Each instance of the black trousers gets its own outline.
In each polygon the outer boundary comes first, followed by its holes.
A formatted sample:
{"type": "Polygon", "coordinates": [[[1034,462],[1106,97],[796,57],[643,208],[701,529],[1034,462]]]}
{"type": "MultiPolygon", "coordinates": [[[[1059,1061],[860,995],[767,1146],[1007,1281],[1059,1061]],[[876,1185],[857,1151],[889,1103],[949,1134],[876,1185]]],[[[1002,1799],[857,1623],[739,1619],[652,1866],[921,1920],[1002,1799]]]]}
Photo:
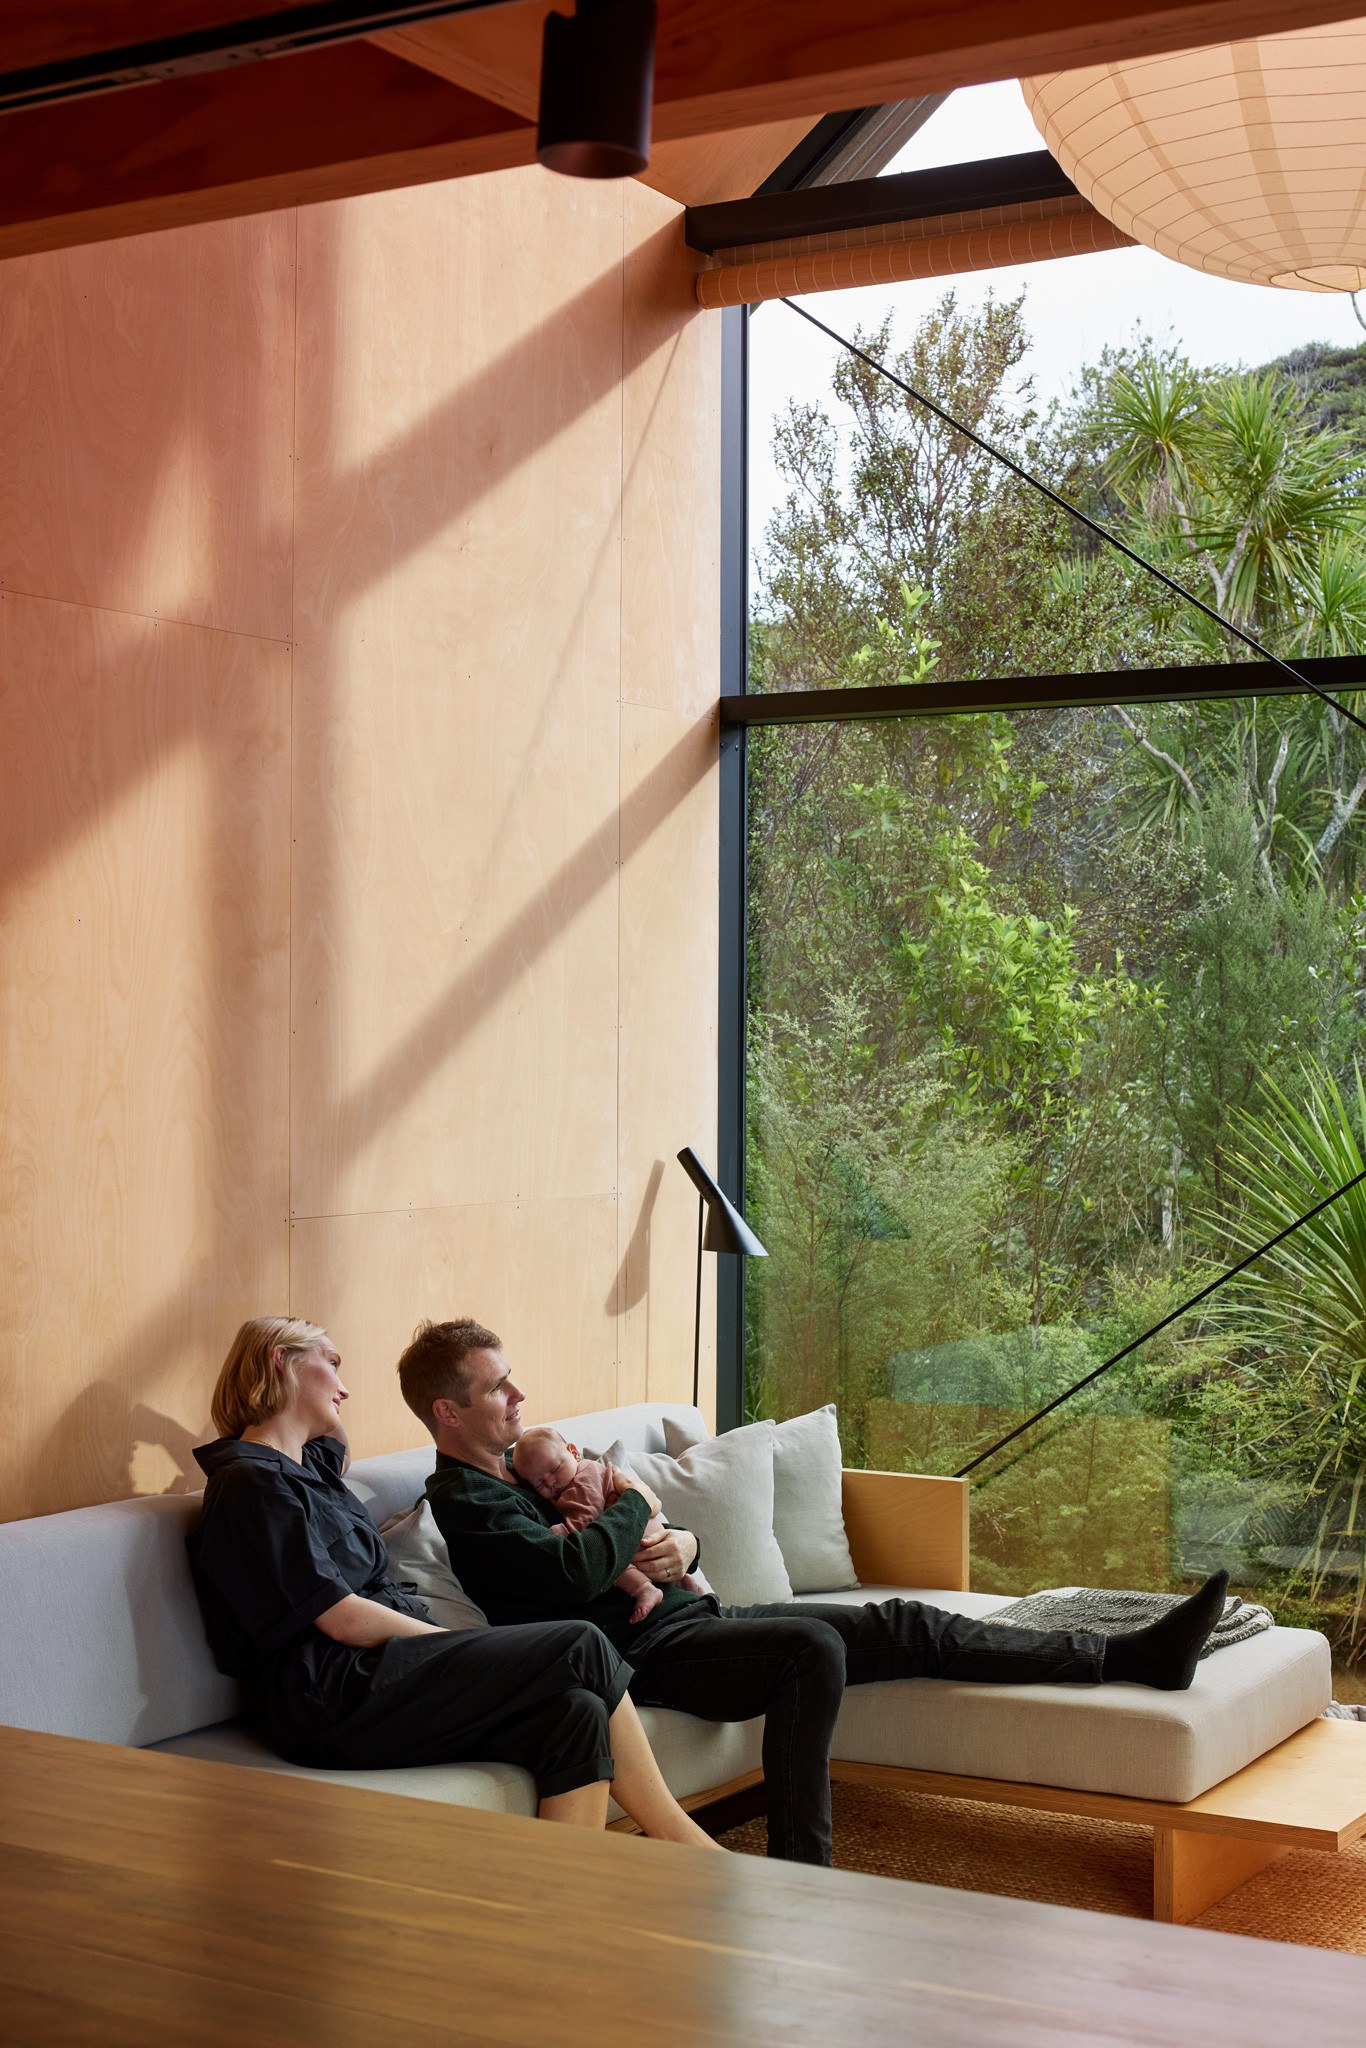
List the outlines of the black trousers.
{"type": "Polygon", "coordinates": [[[635,1671],[629,1690],[637,1704],[667,1707],[721,1722],[765,1716],[763,1748],[770,1857],[828,1865],[831,1860],[830,1745],[845,1686],[919,1676],[987,1683],[1100,1682],[1105,1638],[1089,1635],[998,1627],[916,1602],[891,1599],[875,1606],[805,1603],[726,1609],[665,1628],[653,1649],[646,1634],[629,1652],[635,1671]]]}
{"type": "Polygon", "coordinates": [[[394,1638],[375,1654],[368,1692],[360,1707],[336,1724],[301,1740],[297,1728],[267,1726],[272,1744],[293,1761],[317,1768],[379,1768],[467,1761],[500,1761],[522,1766],[534,1775],[542,1799],[615,1776],[607,1720],[626,1692],[630,1671],[597,1627],[581,1620],[394,1638]]]}

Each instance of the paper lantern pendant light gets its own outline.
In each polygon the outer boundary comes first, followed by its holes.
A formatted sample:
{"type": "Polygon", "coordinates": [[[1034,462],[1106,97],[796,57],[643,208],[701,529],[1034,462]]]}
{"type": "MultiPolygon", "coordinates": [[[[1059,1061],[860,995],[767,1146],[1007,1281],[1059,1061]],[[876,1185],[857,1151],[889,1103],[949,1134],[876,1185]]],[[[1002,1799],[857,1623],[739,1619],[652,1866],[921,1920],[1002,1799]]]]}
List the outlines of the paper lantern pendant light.
{"type": "Polygon", "coordinates": [[[1139,241],[1193,268],[1232,279],[1307,291],[1352,292],[1366,287],[1366,21],[1354,21],[1219,46],[1020,80],[1028,108],[1051,153],[1097,210],[1139,241]]]}

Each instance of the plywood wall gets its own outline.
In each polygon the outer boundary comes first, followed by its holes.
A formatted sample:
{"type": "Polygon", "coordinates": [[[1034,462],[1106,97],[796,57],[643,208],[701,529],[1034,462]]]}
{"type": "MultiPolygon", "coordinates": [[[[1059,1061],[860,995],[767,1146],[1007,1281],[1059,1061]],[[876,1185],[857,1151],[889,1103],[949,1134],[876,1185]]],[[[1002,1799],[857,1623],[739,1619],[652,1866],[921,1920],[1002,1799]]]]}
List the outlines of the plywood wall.
{"type": "Polygon", "coordinates": [[[0,1004],[4,1005],[4,1192],[0,1221],[0,1508],[9,1517],[195,1484],[212,1378],[240,1318],[284,1307],[327,1324],[343,1351],[358,1454],[416,1443],[421,1429],[396,1398],[392,1362],[421,1314],[475,1313],[501,1332],[540,1413],[684,1395],[690,1382],[694,1206],[674,1153],[714,1145],[719,328],[695,306],[676,204],[638,186],[588,188],[534,169],[0,264],[0,1004]]]}

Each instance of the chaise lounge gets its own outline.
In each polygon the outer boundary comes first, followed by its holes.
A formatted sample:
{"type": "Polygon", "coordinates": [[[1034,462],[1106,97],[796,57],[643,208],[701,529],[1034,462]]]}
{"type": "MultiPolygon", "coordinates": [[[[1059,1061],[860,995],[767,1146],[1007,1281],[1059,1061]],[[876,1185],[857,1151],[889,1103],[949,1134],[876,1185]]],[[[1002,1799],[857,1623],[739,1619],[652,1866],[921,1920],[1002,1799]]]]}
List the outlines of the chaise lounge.
{"type": "MultiPolygon", "coordinates": [[[[1277,1627],[1205,1659],[1189,1692],[1168,1694],[1136,1686],[976,1686],[944,1681],[898,1681],[850,1689],[836,1730],[832,1778],[1146,1824],[1154,1829],[1154,1917],[1187,1922],[1290,1846],[1339,1851],[1366,1832],[1366,1729],[1320,1717],[1331,1696],[1329,1646],[1317,1632],[1277,1627]]],[[[314,1772],[283,1762],[238,1719],[237,1687],[212,1665],[183,1549],[198,1497],[160,1495],[0,1526],[0,1625],[11,1654],[0,1677],[0,1719],[13,1725],[508,1813],[535,1813],[534,1784],[520,1768],[487,1763],[365,1772],[314,1772]]],[[[905,1594],[981,1617],[1007,1605],[1006,1597],[969,1591],[966,1481],[846,1470],[842,1510],[859,1589],[796,1595],[849,1602],[905,1594]]],[[[761,1723],[715,1724],[656,1708],[643,1715],[671,1788],[693,1810],[760,1782],[761,1723]]],[[[696,1434],[702,1426],[696,1409],[645,1404],[562,1420],[563,1431],[586,1443],[621,1441],[629,1450],[662,1452],[664,1418],[696,1434]]],[[[409,1507],[420,1494],[434,1453],[423,1448],[357,1461],[348,1478],[378,1522],[409,1507]]]]}

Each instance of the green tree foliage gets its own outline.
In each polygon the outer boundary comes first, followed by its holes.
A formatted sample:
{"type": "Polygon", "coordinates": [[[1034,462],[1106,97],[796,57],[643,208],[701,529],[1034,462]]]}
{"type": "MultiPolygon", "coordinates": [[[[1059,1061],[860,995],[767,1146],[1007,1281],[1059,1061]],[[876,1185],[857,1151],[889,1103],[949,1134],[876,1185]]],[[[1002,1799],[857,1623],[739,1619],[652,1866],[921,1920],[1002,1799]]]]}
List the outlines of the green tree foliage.
{"type": "MultiPolygon", "coordinates": [[[[1359,1186],[1300,1227],[1251,1269],[1243,1287],[1242,1314],[1264,1337],[1278,1368],[1274,1388],[1281,1414],[1277,1464],[1303,1475],[1295,1533],[1308,1538],[1298,1569],[1316,1589],[1345,1556],[1355,1567],[1357,1615],[1366,1589],[1366,1400],[1366,1186],[1359,1186]]],[[[1270,1083],[1262,1113],[1241,1118],[1229,1168],[1243,1201],[1229,1234],[1234,1251],[1246,1252],[1279,1233],[1366,1170],[1366,1087],[1357,1067],[1349,1098],[1322,1064],[1303,1067],[1295,1091],[1270,1083]]]]}
{"type": "Polygon", "coordinates": [[[1350,433],[1359,448],[1366,454],[1366,343],[1349,349],[1310,342],[1263,366],[1263,374],[1270,373],[1291,383],[1302,396],[1315,426],[1342,430],[1350,433]]]}
{"type": "MultiPolygon", "coordinates": [[[[844,418],[813,405],[791,403],[775,432],[774,454],[790,495],[769,526],[761,567],[756,681],[764,688],[831,687],[852,681],[851,659],[878,644],[879,622],[901,618],[903,586],[927,594],[941,678],[1086,667],[1101,644],[1137,653],[1150,628],[1126,600],[1126,574],[1102,563],[1075,589],[1059,590],[1052,569],[1080,529],[986,454],[853,356],[837,364],[832,394],[844,418]]],[[[1042,435],[1029,381],[1015,374],[1028,345],[1021,297],[998,302],[989,294],[978,314],[962,313],[951,291],[917,328],[906,351],[893,350],[889,322],[854,336],[860,346],[996,445],[1045,471],[1064,489],[1080,484],[1080,462],[1058,434],[1042,435]]],[[[861,672],[860,682],[891,680],[890,674],[861,672]]]]}
{"type": "Polygon", "coordinates": [[[749,1391],[755,1413],[792,1412],[837,1399],[849,1457],[861,1458],[866,1403],[885,1389],[888,1358],[908,1334],[930,1344],[980,1320],[986,1305],[982,1247],[991,1234],[1003,1166],[1000,1148],[970,1123],[940,1113],[934,1081],[912,1067],[885,1063],[869,1037],[867,1010],[847,989],[825,991],[819,1030],[781,1014],[754,1021],[749,1062],[749,1110],[754,1140],[751,1197],[762,1220],[769,1260],[751,1265],[749,1301],[757,1358],[779,1360],[771,1387],[758,1372],[749,1391]]]}
{"type": "MultiPolygon", "coordinates": [[[[1207,377],[1182,360],[1152,357],[1114,372],[1102,387],[1093,417],[1094,437],[1106,452],[1107,480],[1117,495],[1129,537],[1149,556],[1182,572],[1187,585],[1225,617],[1273,639],[1300,625],[1300,588],[1322,551],[1356,533],[1359,519],[1356,475],[1360,455],[1349,434],[1316,428],[1300,393],[1276,375],[1207,377]]],[[[1203,649],[1219,631],[1189,608],[1174,614],[1177,630],[1203,649]]]]}

